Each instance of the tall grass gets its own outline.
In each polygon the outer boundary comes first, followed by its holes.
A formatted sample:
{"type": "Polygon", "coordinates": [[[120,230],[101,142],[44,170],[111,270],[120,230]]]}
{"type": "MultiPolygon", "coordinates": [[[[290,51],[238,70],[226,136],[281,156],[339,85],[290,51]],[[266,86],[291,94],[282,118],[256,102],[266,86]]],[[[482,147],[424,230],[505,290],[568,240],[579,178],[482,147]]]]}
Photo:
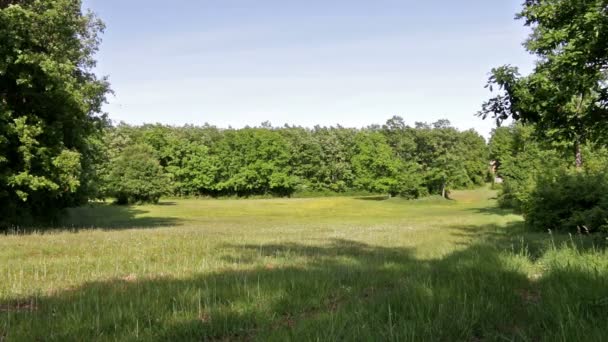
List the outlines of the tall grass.
{"type": "Polygon", "coordinates": [[[251,200],[172,200],[157,206],[116,207],[102,204],[75,209],[60,232],[0,236],[0,340],[250,340],[268,341],[303,340],[483,341],[490,340],[602,341],[608,336],[608,259],[604,241],[593,237],[530,233],[523,231],[521,217],[495,207],[493,191],[485,189],[455,193],[453,202],[439,199],[416,201],[346,198],[251,200]]]}

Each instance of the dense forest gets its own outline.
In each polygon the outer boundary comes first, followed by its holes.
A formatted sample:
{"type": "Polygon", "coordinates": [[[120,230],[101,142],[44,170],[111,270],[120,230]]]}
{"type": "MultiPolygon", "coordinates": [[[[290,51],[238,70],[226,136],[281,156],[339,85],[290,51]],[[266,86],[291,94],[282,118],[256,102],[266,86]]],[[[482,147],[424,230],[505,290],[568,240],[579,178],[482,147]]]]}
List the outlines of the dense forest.
{"type": "Polygon", "coordinates": [[[266,122],[259,127],[236,129],[221,129],[211,126],[192,126],[176,127],[157,125],[130,126],[123,124],[108,128],[102,143],[105,161],[99,171],[99,195],[117,198],[122,202],[156,201],[160,195],[189,196],[245,196],[260,195],[289,196],[295,193],[316,195],[359,192],[398,195],[408,198],[416,198],[430,194],[447,196],[450,189],[471,187],[483,184],[488,178],[488,155],[485,140],[473,130],[460,131],[452,127],[446,119],[432,124],[417,123],[415,128],[407,126],[401,117],[395,116],[384,125],[358,129],[339,127],[321,127],[309,128],[285,126],[277,129],[266,122]]]}

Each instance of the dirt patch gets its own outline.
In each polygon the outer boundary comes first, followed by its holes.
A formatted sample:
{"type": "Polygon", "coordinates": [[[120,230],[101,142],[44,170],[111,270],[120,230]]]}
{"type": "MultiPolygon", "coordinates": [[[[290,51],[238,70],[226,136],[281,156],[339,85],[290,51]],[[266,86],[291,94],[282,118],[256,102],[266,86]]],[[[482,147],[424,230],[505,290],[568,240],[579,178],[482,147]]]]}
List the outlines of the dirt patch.
{"type": "Polygon", "coordinates": [[[518,291],[519,296],[525,304],[538,304],[541,300],[541,294],[537,291],[529,289],[523,289],[518,291]]]}
{"type": "MultiPolygon", "coordinates": [[[[0,312],[33,312],[38,310],[38,306],[36,301],[32,300],[30,301],[23,301],[11,303],[4,304],[0,304],[0,312]]],[[[1,339],[2,335],[0,335],[0,341],[3,340],[1,339]]]]}
{"type": "Polygon", "coordinates": [[[284,327],[292,329],[300,322],[309,319],[313,319],[322,314],[330,312],[332,313],[338,311],[339,307],[346,300],[342,298],[336,295],[337,296],[330,296],[324,303],[321,307],[313,307],[303,311],[296,314],[286,313],[280,316],[275,322],[272,326],[273,329],[276,329],[284,327]]]}
{"type": "Polygon", "coordinates": [[[199,320],[204,323],[208,323],[211,322],[211,317],[208,313],[204,312],[203,312],[199,314],[199,320]]]}
{"type": "Polygon", "coordinates": [[[137,279],[137,275],[133,274],[129,274],[129,275],[123,277],[120,279],[126,282],[136,282],[138,278],[137,279]]]}

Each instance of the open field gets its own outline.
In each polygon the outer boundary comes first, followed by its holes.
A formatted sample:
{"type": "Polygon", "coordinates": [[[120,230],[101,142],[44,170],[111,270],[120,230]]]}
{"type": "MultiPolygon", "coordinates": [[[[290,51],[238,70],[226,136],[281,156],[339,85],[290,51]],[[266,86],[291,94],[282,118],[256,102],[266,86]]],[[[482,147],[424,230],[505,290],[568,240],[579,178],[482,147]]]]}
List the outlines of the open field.
{"type": "Polygon", "coordinates": [[[489,341],[498,340],[595,341],[608,340],[608,257],[604,241],[578,236],[573,237],[524,232],[521,217],[495,207],[494,191],[483,189],[453,193],[455,200],[427,199],[409,202],[400,199],[366,198],[342,198],[247,200],[167,200],[156,206],[121,207],[101,204],[72,210],[72,217],[64,224],[70,231],[41,234],[0,236],[0,340],[17,340],[274,340],[377,340],[489,341]]]}

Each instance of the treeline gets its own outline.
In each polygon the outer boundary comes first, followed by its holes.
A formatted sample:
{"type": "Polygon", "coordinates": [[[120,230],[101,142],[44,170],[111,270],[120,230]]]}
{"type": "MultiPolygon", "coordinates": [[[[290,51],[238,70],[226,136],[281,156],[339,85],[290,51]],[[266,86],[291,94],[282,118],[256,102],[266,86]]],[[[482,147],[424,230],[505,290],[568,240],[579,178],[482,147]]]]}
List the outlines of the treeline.
{"type": "Polygon", "coordinates": [[[241,129],[222,129],[208,125],[175,127],[157,124],[138,126],[120,124],[107,130],[102,144],[105,148],[104,163],[100,163],[98,195],[117,198],[121,202],[156,201],[163,194],[179,196],[245,196],[260,195],[289,196],[295,193],[323,194],[357,192],[380,193],[411,198],[434,194],[447,196],[450,189],[471,187],[483,184],[488,178],[488,151],[485,139],[473,130],[459,131],[445,119],[432,124],[418,123],[413,127],[407,126],[402,118],[395,116],[383,124],[359,129],[339,127],[321,127],[307,128],[290,126],[272,127],[269,123],[241,129]]]}
{"type": "Polygon", "coordinates": [[[579,147],[572,143],[552,141],[539,136],[535,125],[516,124],[506,127],[497,128],[493,131],[489,144],[490,158],[496,161],[497,176],[503,179],[502,188],[498,198],[500,207],[514,209],[525,216],[527,224],[530,228],[543,231],[552,230],[567,230],[573,232],[587,232],[608,231],[608,150],[603,143],[587,143],[579,147]],[[580,151],[580,155],[575,162],[572,157],[575,151],[580,151]]]}

